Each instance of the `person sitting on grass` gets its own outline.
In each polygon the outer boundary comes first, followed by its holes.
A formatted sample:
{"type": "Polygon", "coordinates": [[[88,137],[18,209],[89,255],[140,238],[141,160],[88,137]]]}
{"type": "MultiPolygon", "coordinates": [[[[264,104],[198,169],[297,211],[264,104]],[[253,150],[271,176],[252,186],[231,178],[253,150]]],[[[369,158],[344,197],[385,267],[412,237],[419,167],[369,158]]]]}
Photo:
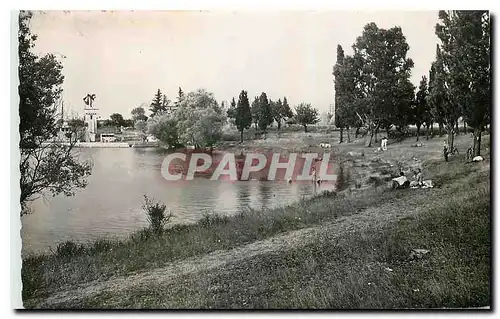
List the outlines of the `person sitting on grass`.
{"type": "Polygon", "coordinates": [[[401,171],[399,177],[391,179],[393,180],[393,183],[392,188],[394,189],[405,188],[409,187],[410,183],[406,177],[403,171],[401,171]]]}
{"type": "Polygon", "coordinates": [[[423,179],[421,167],[420,169],[419,167],[416,173],[416,180],[417,184],[419,187],[423,186],[423,179]]]}

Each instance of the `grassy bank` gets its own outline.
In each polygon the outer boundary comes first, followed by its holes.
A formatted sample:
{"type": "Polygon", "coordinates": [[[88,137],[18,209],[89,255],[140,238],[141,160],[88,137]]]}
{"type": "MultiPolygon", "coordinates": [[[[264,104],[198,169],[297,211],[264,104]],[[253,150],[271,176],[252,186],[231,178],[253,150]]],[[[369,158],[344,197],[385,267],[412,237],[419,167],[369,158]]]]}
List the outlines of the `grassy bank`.
{"type": "Polygon", "coordinates": [[[138,287],[120,292],[105,292],[79,302],[57,305],[64,308],[197,308],[316,308],[320,309],[407,308],[479,307],[491,304],[490,295],[490,261],[489,188],[481,187],[462,197],[448,199],[437,203],[421,214],[392,222],[384,226],[354,231],[339,237],[329,234],[322,234],[312,243],[298,249],[284,252],[268,253],[214,270],[181,277],[169,284],[138,287]],[[426,254],[413,254],[413,249],[428,249],[426,254]]]}
{"type": "Polygon", "coordinates": [[[54,254],[29,257],[23,260],[22,278],[23,282],[23,300],[41,297],[69,285],[157,268],[172,261],[223,249],[228,249],[273,236],[280,233],[305,227],[355,213],[367,207],[380,205],[379,195],[382,191],[390,199],[396,199],[404,195],[402,193],[378,190],[371,190],[364,193],[341,196],[334,198],[328,193],[314,198],[301,201],[289,206],[265,211],[249,210],[241,212],[235,216],[207,215],[195,224],[174,226],[158,237],[146,230],[131,235],[129,239],[124,241],[99,240],[92,244],[85,245],[68,242],[59,245],[54,254]]]}
{"type": "Polygon", "coordinates": [[[263,211],[248,210],[231,217],[214,215],[205,217],[193,225],[175,226],[158,237],[147,231],[134,234],[126,241],[101,240],[89,245],[69,243],[60,246],[54,254],[29,257],[23,260],[22,278],[25,307],[34,307],[41,300],[59,291],[97,280],[103,281],[114,277],[146,272],[189,257],[202,256],[215,251],[224,251],[293,231],[330,223],[334,225],[344,219],[361,215],[369,209],[374,214],[385,214],[390,217],[370,226],[340,234],[325,232],[304,247],[264,254],[219,268],[178,278],[173,283],[106,292],[76,302],[51,305],[57,307],[108,307],[112,308],[131,307],[321,307],[349,308],[370,307],[423,307],[472,306],[488,304],[489,235],[489,161],[477,164],[465,164],[459,157],[451,157],[449,164],[437,159],[424,163],[425,178],[431,178],[440,187],[429,190],[411,190],[393,191],[384,187],[340,195],[329,193],[285,207],[263,211]],[[409,258],[413,248],[423,248],[431,251],[418,261],[409,258]]]}

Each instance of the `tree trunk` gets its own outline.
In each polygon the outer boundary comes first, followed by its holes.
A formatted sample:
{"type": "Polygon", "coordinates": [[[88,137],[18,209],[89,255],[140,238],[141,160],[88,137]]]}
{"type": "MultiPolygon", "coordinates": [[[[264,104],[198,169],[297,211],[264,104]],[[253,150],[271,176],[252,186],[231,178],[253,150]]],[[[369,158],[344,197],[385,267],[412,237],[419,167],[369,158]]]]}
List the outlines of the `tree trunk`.
{"type": "Polygon", "coordinates": [[[278,121],[277,122],[277,127],[279,131],[281,127],[281,120],[280,120],[278,121]]]}
{"type": "Polygon", "coordinates": [[[474,156],[478,156],[480,155],[481,139],[481,128],[475,128],[474,131],[474,137],[473,152],[474,156]]]}
{"type": "Polygon", "coordinates": [[[459,128],[458,119],[456,122],[456,128],[455,132],[456,130],[456,135],[460,134],[459,133],[459,128]]]}
{"type": "Polygon", "coordinates": [[[439,123],[439,137],[442,137],[443,133],[443,123],[439,123]]]}
{"type": "Polygon", "coordinates": [[[340,139],[339,144],[342,144],[343,142],[343,129],[341,126],[340,131],[340,139]]]}
{"type": "Polygon", "coordinates": [[[378,143],[377,135],[378,133],[378,127],[377,127],[374,132],[374,136],[375,138],[374,142],[377,143],[378,143]]]}
{"type": "Polygon", "coordinates": [[[426,140],[430,139],[429,138],[429,132],[430,126],[427,122],[426,127],[426,140]]]}
{"type": "Polygon", "coordinates": [[[243,130],[241,130],[240,133],[240,142],[243,142],[243,130]]]}
{"type": "Polygon", "coordinates": [[[365,146],[370,147],[372,146],[372,144],[373,139],[375,132],[375,130],[369,130],[368,135],[369,133],[369,141],[367,145],[365,146]]]}
{"type": "Polygon", "coordinates": [[[368,132],[369,136],[369,141],[367,145],[365,146],[369,147],[372,147],[373,138],[376,131],[377,132],[379,128],[379,125],[378,125],[374,127],[369,127],[367,134],[368,132]]]}
{"type": "Polygon", "coordinates": [[[465,119],[463,122],[464,134],[467,134],[467,127],[465,119]]]}
{"type": "Polygon", "coordinates": [[[450,152],[452,152],[454,147],[454,126],[453,124],[447,127],[448,139],[448,147],[450,152]]]}
{"type": "Polygon", "coordinates": [[[355,137],[357,140],[359,133],[360,127],[357,127],[355,133],[355,137]]]}
{"type": "Polygon", "coordinates": [[[350,143],[351,142],[350,133],[350,128],[349,127],[345,128],[347,129],[347,142],[350,143]]]}
{"type": "Polygon", "coordinates": [[[421,124],[417,124],[416,126],[417,128],[417,133],[416,131],[417,135],[416,139],[417,143],[419,141],[420,131],[421,124]]]}

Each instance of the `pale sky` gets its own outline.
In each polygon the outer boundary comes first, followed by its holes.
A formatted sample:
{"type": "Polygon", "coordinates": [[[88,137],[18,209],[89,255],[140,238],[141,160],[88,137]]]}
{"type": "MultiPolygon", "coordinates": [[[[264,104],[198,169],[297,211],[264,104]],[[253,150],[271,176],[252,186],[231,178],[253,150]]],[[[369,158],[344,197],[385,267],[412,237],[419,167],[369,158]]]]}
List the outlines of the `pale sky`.
{"type": "Polygon", "coordinates": [[[417,87],[422,75],[426,75],[434,58],[437,40],[433,29],[438,20],[438,11],[253,11],[226,12],[222,11],[203,12],[191,11],[120,11],[111,12],[89,11],[47,11],[42,14],[36,12],[31,22],[32,32],[38,35],[35,51],[39,53],[53,52],[67,56],[63,60],[65,80],[63,86],[65,107],[81,114],[83,109],[83,97],[89,92],[97,95],[95,103],[104,119],[116,112],[129,119],[131,109],[145,103],[149,104],[158,88],[171,100],[175,100],[179,85],[186,93],[202,87],[213,93],[218,101],[236,99],[242,89],[247,90],[250,99],[264,91],[273,101],[286,95],[291,107],[303,102],[310,103],[322,112],[328,111],[334,96],[332,69],[336,61],[336,46],[341,43],[347,55],[352,53],[351,47],[367,23],[374,22],[381,28],[401,27],[410,47],[408,55],[415,63],[412,73],[412,81],[417,87]]]}

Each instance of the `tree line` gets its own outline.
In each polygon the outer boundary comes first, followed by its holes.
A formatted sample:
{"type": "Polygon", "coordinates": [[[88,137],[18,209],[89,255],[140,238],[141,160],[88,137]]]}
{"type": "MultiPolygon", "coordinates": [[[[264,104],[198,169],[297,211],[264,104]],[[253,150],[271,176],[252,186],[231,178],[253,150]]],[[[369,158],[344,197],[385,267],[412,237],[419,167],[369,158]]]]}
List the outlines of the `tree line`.
{"type": "Polygon", "coordinates": [[[341,143],[343,139],[343,130],[364,128],[368,134],[366,146],[371,146],[374,134],[381,129],[388,130],[393,127],[401,134],[411,123],[417,126],[417,141],[421,127],[425,126],[427,138],[435,122],[447,131],[449,148],[453,148],[454,137],[458,132],[458,120],[461,116],[467,124],[474,129],[474,155],[480,155],[481,133],[486,125],[490,123],[491,96],[490,81],[490,23],[488,11],[439,11],[439,21],[434,29],[439,41],[436,48],[436,57],[427,75],[423,75],[417,90],[409,80],[414,63],[407,55],[409,48],[401,28],[397,26],[389,29],[380,28],[374,23],[367,24],[353,45],[353,55],[346,55],[341,45],[337,45],[337,60],[333,69],[335,96],[335,125],[341,129],[341,143]]]}
{"type": "Polygon", "coordinates": [[[239,93],[238,101],[233,97],[227,109],[224,103],[219,104],[216,100],[214,94],[202,89],[185,94],[179,86],[177,100],[173,103],[158,89],[150,105],[151,115],[147,118],[144,107],[138,107],[132,110],[132,120],[136,129],[144,138],[148,134],[152,134],[163,142],[173,147],[184,145],[192,145],[198,147],[211,147],[222,138],[222,129],[228,122],[236,127],[240,134],[240,141],[243,141],[243,132],[253,126],[264,133],[275,121],[279,130],[284,123],[302,125],[307,133],[307,125],[318,123],[318,111],[308,103],[302,103],[296,106],[294,114],[286,97],[274,101],[268,98],[265,92],[255,97],[251,105],[250,104],[247,91],[243,90],[239,93]]]}
{"type": "Polygon", "coordinates": [[[247,91],[242,90],[239,95],[237,103],[233,97],[229,108],[227,114],[237,128],[240,133],[240,142],[243,142],[243,133],[245,129],[249,129],[253,123],[255,128],[265,133],[267,128],[276,122],[279,131],[283,123],[294,124],[299,124],[303,126],[306,133],[307,131],[307,125],[319,122],[318,114],[318,110],[314,108],[308,103],[301,103],[295,107],[295,114],[291,108],[285,95],[282,102],[281,97],[276,101],[269,99],[266,93],[262,92],[260,96],[255,96],[250,106],[247,91]]]}

